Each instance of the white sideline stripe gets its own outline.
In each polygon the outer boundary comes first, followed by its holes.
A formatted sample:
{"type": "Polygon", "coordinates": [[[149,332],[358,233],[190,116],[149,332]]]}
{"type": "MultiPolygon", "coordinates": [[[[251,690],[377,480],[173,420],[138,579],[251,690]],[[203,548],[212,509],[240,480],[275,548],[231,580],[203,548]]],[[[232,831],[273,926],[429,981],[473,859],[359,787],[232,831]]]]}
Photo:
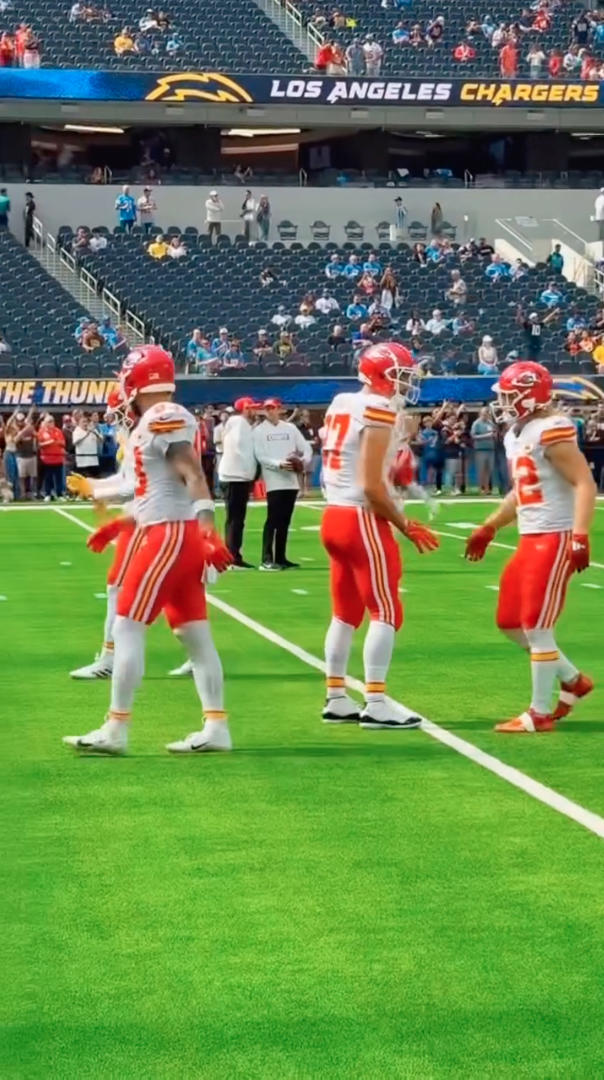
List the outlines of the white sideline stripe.
{"type": "MultiPolygon", "coordinates": [[[[426,734],[540,802],[604,839],[604,818],[574,802],[515,768],[505,764],[495,757],[484,752],[465,740],[428,720],[423,718],[421,728],[426,734]]],[[[304,664],[325,674],[325,664],[320,659],[276,633],[214,595],[207,594],[208,603],[235,620],[259,636],[294,656],[304,664]]],[[[94,532],[94,528],[61,508],[50,507],[58,514],[89,532],[94,532]]],[[[347,677],[347,685],[360,693],[364,693],[364,684],[358,679],[347,677]]]]}
{"type": "Polygon", "coordinates": [[[296,588],[292,588],[291,592],[298,595],[305,596],[309,595],[308,591],[304,589],[296,588]]]}
{"type": "Polygon", "coordinates": [[[582,587],[593,589],[602,589],[602,586],[598,584],[592,583],[581,582],[582,587]]]}
{"type": "Polygon", "coordinates": [[[486,585],[485,588],[494,591],[499,592],[499,585],[486,585]]]}

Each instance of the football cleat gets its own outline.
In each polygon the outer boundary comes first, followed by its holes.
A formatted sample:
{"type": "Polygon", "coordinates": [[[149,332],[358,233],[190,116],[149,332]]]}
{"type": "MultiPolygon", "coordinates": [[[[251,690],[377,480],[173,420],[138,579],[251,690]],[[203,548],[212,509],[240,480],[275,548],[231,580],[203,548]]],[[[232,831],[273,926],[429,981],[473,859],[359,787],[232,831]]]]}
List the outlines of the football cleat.
{"type": "Polygon", "coordinates": [[[263,562],[259,567],[259,571],[265,571],[272,572],[279,571],[283,569],[281,565],[276,563],[268,562],[263,562]]]}
{"type": "Polygon", "coordinates": [[[282,569],[300,568],[300,564],[286,559],[283,563],[277,565],[282,569]]]}
{"type": "Polygon", "coordinates": [[[552,715],[554,720],[562,719],[570,714],[577,702],[582,698],[588,695],[594,688],[594,684],[593,680],[583,673],[579,673],[573,682],[569,683],[562,682],[558,702],[552,715]]]}
{"type": "Polygon", "coordinates": [[[72,747],[78,751],[92,753],[114,755],[124,754],[127,750],[128,742],[128,732],[126,724],[112,724],[106,721],[101,728],[79,736],[65,736],[62,740],[64,744],[72,747]]]}
{"type": "Polygon", "coordinates": [[[221,751],[229,751],[233,748],[229,729],[226,723],[212,725],[211,730],[206,726],[203,730],[191,733],[182,740],[166,744],[166,749],[172,753],[188,754],[221,751]]]}
{"type": "Polygon", "coordinates": [[[495,725],[494,730],[501,733],[536,733],[554,730],[555,722],[553,715],[547,714],[539,714],[531,708],[529,710],[510,720],[495,725]]]}
{"type": "Polygon", "coordinates": [[[190,675],[192,675],[193,669],[191,660],[187,659],[181,666],[176,668],[169,671],[169,675],[173,677],[180,677],[190,675]]]}
{"type": "Polygon", "coordinates": [[[322,712],[322,718],[324,723],[340,724],[347,723],[358,723],[361,714],[359,704],[347,694],[336,698],[327,699],[325,706],[322,712]]]}
{"type": "Polygon", "coordinates": [[[422,718],[396,703],[387,700],[371,701],[365,705],[360,717],[360,727],[371,730],[404,730],[418,728],[421,724],[422,718]]]}
{"type": "Polygon", "coordinates": [[[71,679],[83,680],[106,679],[111,677],[113,668],[113,655],[103,653],[96,656],[93,663],[70,672],[71,679]]]}

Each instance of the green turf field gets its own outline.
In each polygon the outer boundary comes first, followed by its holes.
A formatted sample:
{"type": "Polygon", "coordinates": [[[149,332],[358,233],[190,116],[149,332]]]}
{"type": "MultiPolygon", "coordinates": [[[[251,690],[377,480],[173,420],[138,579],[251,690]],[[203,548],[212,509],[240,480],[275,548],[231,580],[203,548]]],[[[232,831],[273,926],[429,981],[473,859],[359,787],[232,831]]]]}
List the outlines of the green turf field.
{"type": "MultiPolygon", "coordinates": [[[[296,513],[289,557],[303,560],[299,572],[225,574],[212,592],[225,608],[210,613],[227,678],[228,704],[237,753],[172,759],[162,745],[200,726],[197,702],[190,680],[171,681],[165,673],[183,659],[180,647],[161,622],[149,634],[147,675],[137,701],[130,757],[80,759],[61,745],[61,736],[99,726],[108,700],[107,683],[71,683],[66,672],[92,658],[102,635],[105,557],[89,554],[78,522],[92,523],[90,510],[68,508],[72,521],[50,508],[0,511],[2,649],[0,790],[3,851],[0,1077],[53,1080],[261,1080],[435,1080],[448,1079],[596,1080],[604,1076],[604,846],[596,835],[422,732],[387,733],[323,726],[318,719],[324,696],[321,673],[232,616],[241,613],[319,658],[329,611],[326,565],[318,542],[319,509],[302,505],[296,513]]],[[[600,689],[553,735],[517,738],[494,735],[492,725],[528,704],[527,660],[493,628],[494,587],[507,550],[491,547],[483,564],[469,565],[461,557],[468,524],[482,520],[488,507],[466,502],[442,506],[436,526],[445,534],[439,553],[421,558],[405,543],[405,626],[398,642],[389,693],[474,745],[604,817],[604,697],[600,689]]],[[[598,509],[594,538],[596,566],[572,582],[559,643],[585,670],[600,678],[604,571],[604,509],[598,509]]],[[[258,562],[263,509],[250,508],[245,557],[258,562]]],[[[351,674],[362,674],[358,647],[351,674]]]]}

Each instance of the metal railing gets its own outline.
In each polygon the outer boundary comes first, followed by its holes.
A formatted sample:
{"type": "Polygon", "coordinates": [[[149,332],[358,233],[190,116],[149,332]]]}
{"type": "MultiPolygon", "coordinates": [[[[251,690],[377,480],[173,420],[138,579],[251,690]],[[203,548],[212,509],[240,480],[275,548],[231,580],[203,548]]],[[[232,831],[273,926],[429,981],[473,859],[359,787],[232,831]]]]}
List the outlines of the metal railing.
{"type": "Polygon", "coordinates": [[[474,176],[467,167],[464,171],[464,185],[466,188],[474,186],[474,176]]]}
{"type": "Polygon", "coordinates": [[[282,3],[277,0],[254,0],[257,4],[272,20],[308,58],[314,64],[316,50],[324,41],[323,35],[313,26],[305,25],[304,18],[300,10],[289,0],[282,3]]]}
{"type": "Polygon", "coordinates": [[[298,176],[299,180],[299,186],[306,187],[308,183],[308,175],[305,169],[301,168],[300,167],[298,176]]]}

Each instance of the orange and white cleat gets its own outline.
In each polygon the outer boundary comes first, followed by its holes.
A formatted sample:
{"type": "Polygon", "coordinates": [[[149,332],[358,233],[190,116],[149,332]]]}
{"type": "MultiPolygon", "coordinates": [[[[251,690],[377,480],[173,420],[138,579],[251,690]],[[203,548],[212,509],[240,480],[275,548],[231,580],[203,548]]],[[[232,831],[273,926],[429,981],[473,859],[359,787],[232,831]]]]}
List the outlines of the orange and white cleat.
{"type": "Polygon", "coordinates": [[[494,730],[501,733],[523,734],[524,733],[537,733],[554,730],[555,722],[553,715],[546,714],[541,715],[531,708],[515,718],[495,725],[494,730]]]}
{"type": "Polygon", "coordinates": [[[569,715],[578,701],[589,694],[594,688],[594,683],[592,679],[583,673],[579,673],[573,682],[567,683],[561,683],[559,698],[553,714],[554,721],[564,718],[569,715]]]}

